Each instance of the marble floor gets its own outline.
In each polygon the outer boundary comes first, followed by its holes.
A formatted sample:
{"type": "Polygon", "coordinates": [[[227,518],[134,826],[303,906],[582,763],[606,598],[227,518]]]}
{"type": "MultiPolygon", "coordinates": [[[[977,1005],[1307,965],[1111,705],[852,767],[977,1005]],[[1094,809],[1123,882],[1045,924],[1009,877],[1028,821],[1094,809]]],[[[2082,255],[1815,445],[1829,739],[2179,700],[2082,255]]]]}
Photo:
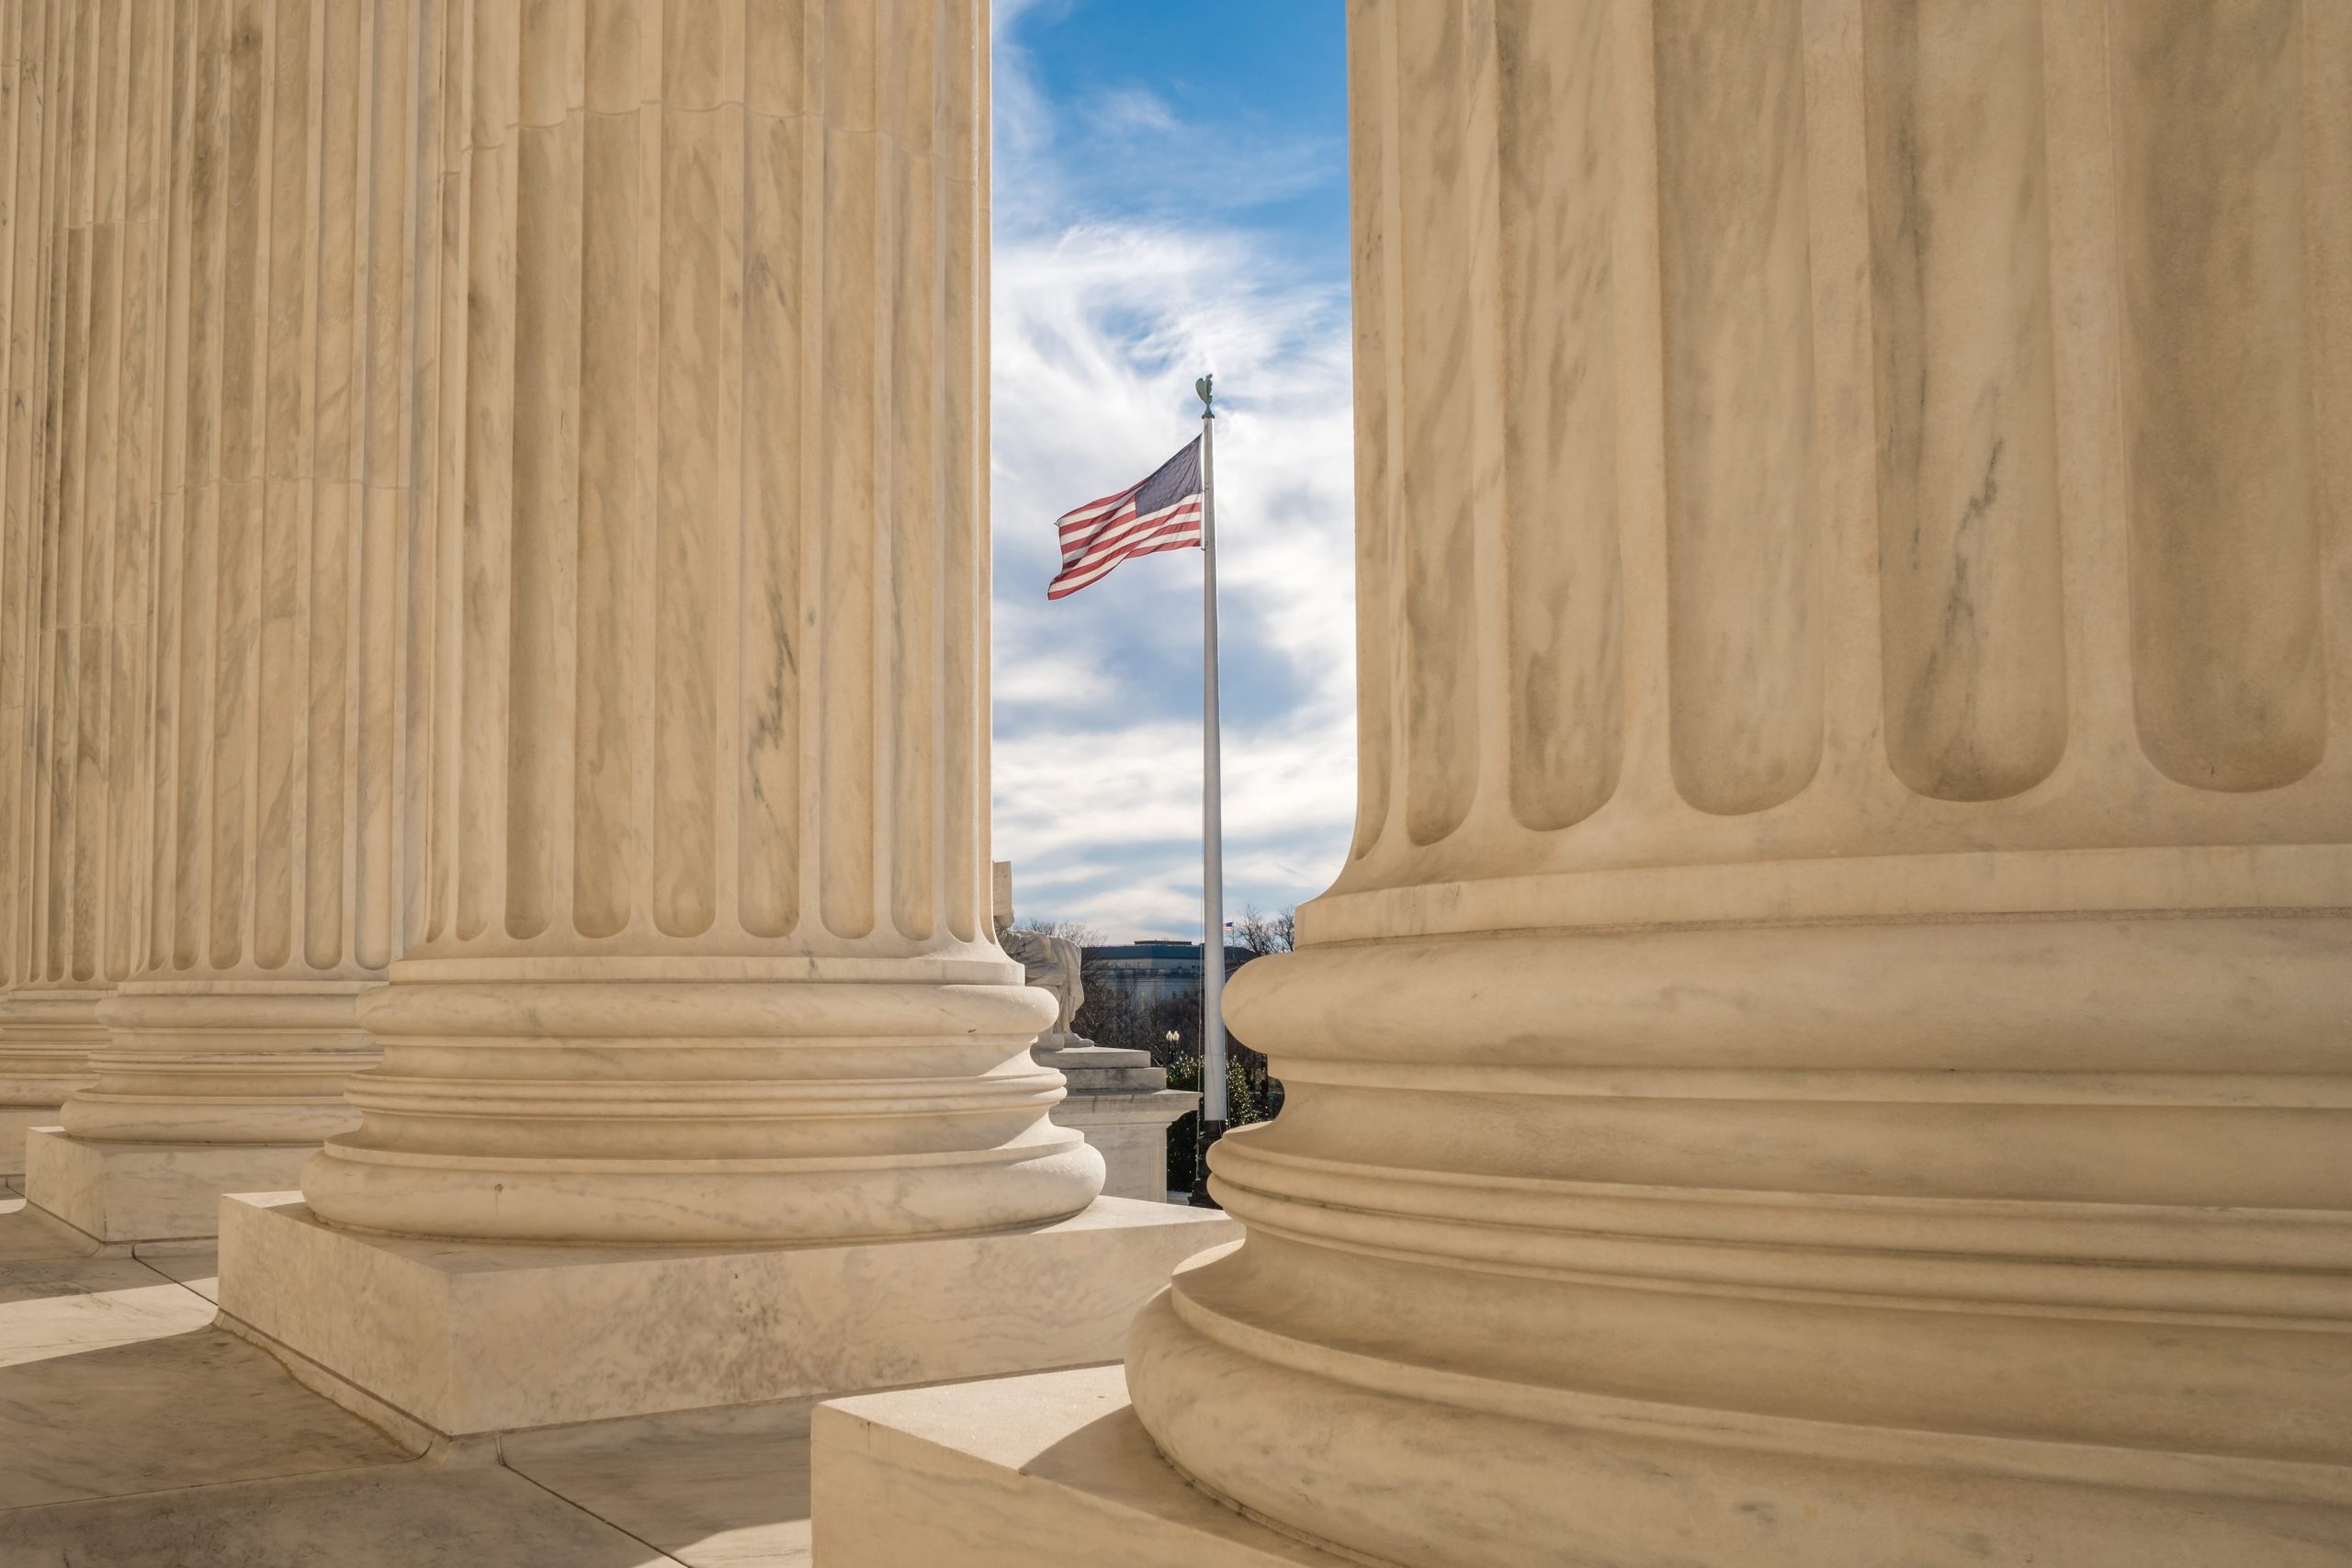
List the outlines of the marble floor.
{"type": "Polygon", "coordinates": [[[90,1241],[8,1197],[0,1198],[0,1562],[17,1568],[785,1568],[808,1562],[807,1403],[695,1413],[474,1440],[418,1452],[300,1384],[270,1355],[212,1325],[215,1263],[209,1251],[181,1249],[153,1256],[102,1256],[90,1241]]]}

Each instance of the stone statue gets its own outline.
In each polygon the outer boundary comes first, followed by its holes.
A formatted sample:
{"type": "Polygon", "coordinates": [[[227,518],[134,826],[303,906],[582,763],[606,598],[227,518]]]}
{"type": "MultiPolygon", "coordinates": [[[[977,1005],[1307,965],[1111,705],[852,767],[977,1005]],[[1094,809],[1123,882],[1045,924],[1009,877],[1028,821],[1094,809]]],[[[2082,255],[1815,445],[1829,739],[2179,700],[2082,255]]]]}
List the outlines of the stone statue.
{"type": "Polygon", "coordinates": [[[1057,999],[1058,1010],[1052,1028],[1039,1036],[1037,1048],[1054,1050],[1087,1046],[1092,1043],[1072,1032],[1073,1019],[1085,999],[1081,980],[1082,950],[1069,940],[1040,931],[1008,928],[999,933],[999,942],[1006,953],[1023,964],[1027,986],[1046,990],[1057,999]]]}

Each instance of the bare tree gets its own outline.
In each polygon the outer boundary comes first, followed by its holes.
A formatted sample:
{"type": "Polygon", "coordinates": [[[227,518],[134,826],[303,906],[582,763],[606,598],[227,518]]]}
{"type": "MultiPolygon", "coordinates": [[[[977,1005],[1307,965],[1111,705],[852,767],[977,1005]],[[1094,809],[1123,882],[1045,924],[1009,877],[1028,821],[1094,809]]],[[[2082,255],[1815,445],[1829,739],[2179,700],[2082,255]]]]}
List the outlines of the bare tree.
{"type": "Polygon", "coordinates": [[[1273,914],[1263,913],[1251,904],[1234,926],[1234,942],[1258,956],[1292,951],[1295,944],[1295,906],[1287,906],[1273,914]]]}
{"type": "Polygon", "coordinates": [[[1024,917],[1014,921],[1014,929],[1035,931],[1067,940],[1082,948],[1105,944],[1105,933],[1099,928],[1077,919],[1043,917],[1024,917]]]}

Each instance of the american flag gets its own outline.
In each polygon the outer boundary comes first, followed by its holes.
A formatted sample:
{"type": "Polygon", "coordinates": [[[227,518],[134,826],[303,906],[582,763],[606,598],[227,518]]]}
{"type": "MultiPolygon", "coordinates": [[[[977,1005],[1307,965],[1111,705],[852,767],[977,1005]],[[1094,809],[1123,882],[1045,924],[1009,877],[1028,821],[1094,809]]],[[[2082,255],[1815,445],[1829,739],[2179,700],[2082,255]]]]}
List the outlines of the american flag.
{"type": "Polygon", "coordinates": [[[1203,498],[1200,439],[1195,437],[1146,479],[1124,491],[1084,504],[1057,519],[1061,551],[1061,569],[1047,588],[1048,600],[1060,599],[1103,578],[1124,558],[1171,549],[1201,547],[1203,498]]]}

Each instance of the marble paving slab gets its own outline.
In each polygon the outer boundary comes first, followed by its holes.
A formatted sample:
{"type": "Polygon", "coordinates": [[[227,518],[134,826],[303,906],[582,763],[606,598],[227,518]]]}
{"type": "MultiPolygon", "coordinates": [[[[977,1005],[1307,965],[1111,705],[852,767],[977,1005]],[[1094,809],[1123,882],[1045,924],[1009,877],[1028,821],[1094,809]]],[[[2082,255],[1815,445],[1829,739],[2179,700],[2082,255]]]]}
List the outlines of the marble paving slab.
{"type": "Polygon", "coordinates": [[[16,1368],[205,1329],[211,1320],[211,1308],[203,1299],[129,1257],[69,1258],[0,1262],[0,1392],[11,1386],[16,1368]]]}
{"type": "Polygon", "coordinates": [[[207,1247],[199,1251],[155,1253],[141,1249],[136,1253],[139,1261],[209,1302],[218,1302],[219,1269],[217,1248],[207,1247]]]}
{"type": "Polygon", "coordinates": [[[697,1413],[507,1435],[499,1440],[507,1465],[694,1568],[805,1568],[810,1562],[808,1430],[810,1401],[730,1412],[697,1413]]]}
{"type": "Polygon", "coordinates": [[[97,1242],[28,1205],[21,1197],[0,1201],[0,1265],[27,1260],[56,1259],[91,1257],[100,1249],[97,1242]]]}
{"type": "Polygon", "coordinates": [[[518,1473],[489,1463],[413,1461],[367,1470],[180,1490],[136,1497],[0,1512],[0,1562],[20,1568],[674,1568],[676,1561],[558,1497],[518,1473]]]}
{"type": "Polygon", "coordinates": [[[782,1402],[501,1435],[423,1457],[298,1382],[267,1353],[211,1325],[218,1263],[209,1250],[175,1250],[160,1256],[95,1256],[41,1248],[35,1216],[0,1213],[0,1234],[29,1238],[0,1261],[0,1560],[5,1568],[809,1568],[809,1401],[782,1402]]]}
{"type": "MultiPolygon", "coordinates": [[[[198,1326],[162,1337],[86,1348],[0,1369],[0,1451],[15,1456],[0,1475],[0,1508],[190,1487],[228,1481],[406,1461],[412,1456],[378,1430],[303,1388],[266,1354],[199,1321],[198,1326]]],[[[193,1303],[201,1321],[210,1305],[175,1284],[158,1287],[193,1303]]]]}

